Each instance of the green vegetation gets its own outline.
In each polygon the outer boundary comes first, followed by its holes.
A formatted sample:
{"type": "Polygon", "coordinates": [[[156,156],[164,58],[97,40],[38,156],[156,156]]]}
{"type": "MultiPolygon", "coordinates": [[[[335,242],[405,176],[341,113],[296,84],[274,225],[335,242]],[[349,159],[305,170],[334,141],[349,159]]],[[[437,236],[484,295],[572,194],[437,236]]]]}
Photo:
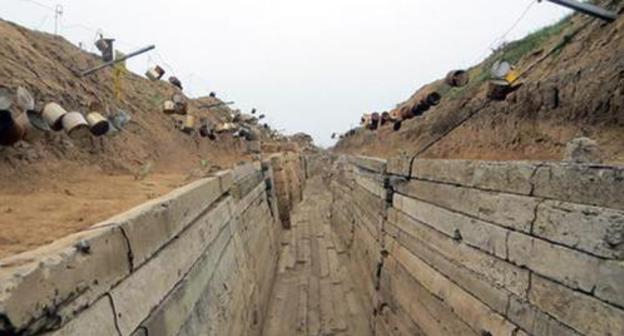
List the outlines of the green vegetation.
{"type": "Polygon", "coordinates": [[[526,55],[538,49],[553,37],[561,35],[566,28],[571,24],[571,16],[567,16],[558,22],[550,26],[545,27],[526,36],[525,38],[505,44],[502,46],[480,64],[473,67],[468,70],[471,80],[467,86],[460,88],[447,88],[449,87],[440,88],[440,91],[447,100],[454,100],[462,97],[468,92],[472,92],[479,87],[489,78],[489,70],[496,60],[504,59],[513,64],[517,63],[526,55]]]}
{"type": "Polygon", "coordinates": [[[537,31],[532,33],[520,40],[514,41],[503,46],[501,59],[502,58],[513,64],[518,62],[526,55],[532,52],[540,47],[552,37],[561,35],[565,28],[566,28],[571,24],[570,17],[569,15],[555,24],[550,26],[545,27],[537,31]]]}

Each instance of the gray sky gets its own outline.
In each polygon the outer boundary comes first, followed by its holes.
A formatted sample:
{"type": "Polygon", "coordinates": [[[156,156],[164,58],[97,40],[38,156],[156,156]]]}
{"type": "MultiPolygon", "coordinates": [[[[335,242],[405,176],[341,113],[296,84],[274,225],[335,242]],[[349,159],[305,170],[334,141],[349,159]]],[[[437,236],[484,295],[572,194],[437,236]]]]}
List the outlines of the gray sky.
{"type": "MultiPolygon", "coordinates": [[[[356,125],[363,112],[387,110],[406,98],[422,85],[445,75],[450,69],[472,66],[485,56],[489,46],[511,27],[532,0],[317,0],[311,1],[289,0],[115,0],[99,1],[77,0],[35,0],[49,8],[61,3],[64,9],[59,32],[74,43],[84,42],[87,50],[91,50],[97,28],[118,40],[118,48],[125,52],[150,44],[156,44],[158,52],[136,58],[128,63],[131,69],[142,74],[149,65],[166,61],[185,85],[186,93],[197,97],[214,90],[222,99],[235,100],[240,110],[247,111],[254,107],[267,114],[272,125],[289,133],[303,131],[314,136],[317,143],[328,146],[331,132],[343,132],[356,125]]],[[[54,12],[29,0],[1,0],[0,17],[32,28],[50,32],[54,31],[54,12]]],[[[508,36],[507,40],[515,39],[559,19],[570,11],[547,2],[533,6],[526,16],[508,36]]]]}

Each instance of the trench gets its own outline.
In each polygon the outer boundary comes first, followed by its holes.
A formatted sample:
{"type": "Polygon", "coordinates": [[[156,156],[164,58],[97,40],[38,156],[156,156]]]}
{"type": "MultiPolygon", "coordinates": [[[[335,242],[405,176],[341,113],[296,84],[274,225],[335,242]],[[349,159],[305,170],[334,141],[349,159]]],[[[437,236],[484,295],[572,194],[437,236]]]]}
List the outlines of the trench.
{"type": "Polygon", "coordinates": [[[267,311],[263,334],[267,336],[310,335],[372,335],[368,318],[373,309],[365,305],[363,297],[358,290],[348,266],[348,251],[341,238],[333,231],[330,219],[332,196],[320,176],[315,176],[307,182],[302,202],[294,208],[291,218],[291,229],[283,233],[278,269],[267,311]]]}
{"type": "Polygon", "coordinates": [[[224,335],[242,336],[323,335],[391,336],[414,335],[524,336],[529,335],[624,335],[624,251],[620,243],[624,218],[624,166],[571,164],[555,162],[507,162],[426,160],[402,156],[386,160],[357,156],[305,155],[289,152],[233,168],[202,179],[95,226],[38,249],[0,261],[0,335],[78,335],[165,336],[224,335]]]}

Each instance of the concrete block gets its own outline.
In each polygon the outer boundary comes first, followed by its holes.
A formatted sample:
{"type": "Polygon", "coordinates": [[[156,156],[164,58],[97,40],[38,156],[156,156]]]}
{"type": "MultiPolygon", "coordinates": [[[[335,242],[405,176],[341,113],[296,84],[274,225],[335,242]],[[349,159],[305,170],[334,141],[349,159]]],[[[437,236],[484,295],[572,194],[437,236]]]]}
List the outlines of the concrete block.
{"type": "Polygon", "coordinates": [[[486,222],[435,206],[431,204],[397,194],[394,194],[394,206],[411,217],[430,226],[452,238],[460,240],[469,245],[494,255],[500,258],[505,259],[507,255],[506,246],[506,241],[509,230],[490,223],[486,222]]]}
{"type": "Polygon", "coordinates": [[[563,201],[624,210],[624,167],[620,166],[592,165],[574,164],[554,164],[538,169],[535,178],[535,196],[559,200],[563,201]]]}
{"type": "Polygon", "coordinates": [[[430,292],[416,279],[407,271],[405,267],[392,256],[386,258],[380,285],[381,298],[390,306],[393,311],[404,311],[408,318],[404,322],[415,325],[426,335],[479,335],[458,315],[441,298],[437,297],[430,292]]]}
{"type": "Polygon", "coordinates": [[[191,270],[165,299],[150,315],[141,325],[142,329],[147,330],[147,334],[154,336],[159,336],[176,335],[193,310],[196,303],[200,298],[200,296],[206,289],[213,276],[216,267],[225,248],[232,238],[232,233],[229,226],[224,226],[217,237],[210,245],[204,254],[200,257],[191,270]]]}
{"type": "Polygon", "coordinates": [[[235,183],[238,182],[259,171],[261,171],[261,162],[251,162],[236,166],[232,169],[233,179],[235,183]]]}
{"type": "Polygon", "coordinates": [[[502,287],[519,296],[524,296],[529,286],[529,272],[508,262],[462,243],[458,242],[439,232],[391,207],[389,211],[389,222],[393,223],[406,234],[416,237],[434,251],[462,266],[469,269],[478,274],[484,280],[489,282],[494,285],[502,287]]]}
{"type": "Polygon", "coordinates": [[[358,174],[355,178],[356,183],[360,186],[365,189],[372,194],[382,199],[385,199],[387,191],[384,187],[383,181],[376,181],[370,178],[358,174]]]}
{"type": "Polygon", "coordinates": [[[386,172],[386,160],[381,159],[372,157],[360,156],[354,156],[349,158],[351,162],[358,167],[365,169],[369,171],[380,173],[382,174],[386,172]]]}
{"type": "MultiPolygon", "coordinates": [[[[493,285],[478,274],[444,257],[428,247],[426,243],[421,241],[416,237],[405,234],[399,234],[397,238],[390,236],[386,236],[386,248],[390,250],[398,245],[403,247],[435,269],[440,273],[444,275],[473,296],[477,298],[481,301],[500,314],[505,314],[508,303],[508,299],[511,293],[502,287],[493,285]]],[[[389,223],[388,227],[394,227],[394,225],[389,223]]]]}
{"type": "Polygon", "coordinates": [[[63,323],[72,318],[81,307],[91,305],[115,284],[127,276],[130,271],[129,248],[122,231],[118,226],[97,228],[71,235],[39,249],[4,259],[0,272],[0,314],[3,318],[0,324],[0,334],[9,330],[15,332],[27,330],[33,334],[42,329],[57,325],[59,318],[63,323]]]}
{"type": "Polygon", "coordinates": [[[454,186],[446,184],[413,180],[407,183],[397,186],[399,193],[439,206],[519,231],[530,232],[535,210],[539,200],[535,198],[515,195],[454,186]]]}
{"type": "Polygon", "coordinates": [[[92,305],[78,315],[60,329],[43,334],[49,336],[81,336],[85,335],[102,336],[119,335],[115,325],[115,317],[113,308],[109,296],[103,296],[92,305]]]}
{"type": "Polygon", "coordinates": [[[225,192],[229,191],[232,186],[234,181],[234,177],[232,171],[233,170],[226,170],[224,171],[216,172],[214,176],[219,179],[220,183],[220,189],[222,193],[227,193],[225,192]]]}
{"type": "Polygon", "coordinates": [[[260,183],[264,180],[264,176],[262,170],[256,170],[246,175],[239,178],[241,179],[235,179],[234,183],[230,190],[232,196],[236,199],[240,199],[244,197],[251,191],[260,183]]]}
{"type": "Polygon", "coordinates": [[[184,187],[177,189],[166,195],[155,200],[146,203],[103,222],[96,226],[104,226],[117,225],[122,228],[127,236],[131,246],[133,258],[133,267],[137,268],[144,263],[158,250],[177,235],[206,210],[223,194],[220,179],[213,177],[194,182],[184,187]]]}
{"type": "Polygon", "coordinates": [[[597,297],[603,300],[624,307],[624,264],[616,261],[597,258],[578,251],[519,233],[511,233],[509,237],[509,259],[517,265],[526,267],[539,274],[558,281],[574,289],[578,289],[587,293],[593,293],[597,297]]]}
{"type": "Polygon", "coordinates": [[[247,194],[242,197],[239,201],[233,204],[233,216],[239,216],[247,209],[252,205],[254,201],[255,201],[265,193],[265,188],[264,183],[260,182],[247,194]]]}
{"type": "Polygon", "coordinates": [[[410,275],[416,279],[425,288],[436,296],[442,299],[453,311],[458,316],[475,330],[479,330],[482,334],[487,332],[492,335],[514,335],[517,327],[507,320],[501,315],[492,310],[476,298],[465,291],[432,268],[419,258],[415,256],[403,247],[398,246],[389,253],[396,258],[399,263],[403,265],[410,275]]]}
{"type": "Polygon", "coordinates": [[[396,156],[391,158],[387,162],[387,173],[389,174],[402,176],[406,177],[410,176],[412,156],[396,156]]]}
{"type": "Polygon", "coordinates": [[[188,228],[161,250],[151,259],[111,291],[111,295],[117,314],[119,328],[123,334],[129,334],[135,329],[178,283],[202,254],[230,219],[230,199],[226,199],[216,207],[193,223],[188,228]]]}
{"type": "Polygon", "coordinates": [[[624,310],[614,307],[588,295],[583,294],[536,275],[532,276],[532,285],[529,295],[529,301],[541,310],[545,312],[584,335],[624,335],[624,310]]]}
{"type": "Polygon", "coordinates": [[[238,278],[240,273],[235,256],[236,250],[232,238],[225,248],[220,259],[213,276],[204,292],[199,295],[199,299],[193,308],[193,312],[189,316],[182,327],[178,335],[183,336],[190,336],[201,335],[212,336],[229,335],[229,328],[233,319],[234,285],[234,279],[238,278]]]}
{"type": "Polygon", "coordinates": [[[539,206],[537,212],[537,218],[534,225],[533,234],[540,237],[604,258],[624,260],[624,211],[556,201],[546,201],[539,206]]]}
{"type": "Polygon", "coordinates": [[[481,189],[527,195],[530,195],[532,188],[531,178],[540,163],[520,162],[508,162],[456,160],[439,160],[417,159],[413,161],[411,169],[411,178],[459,185],[481,189]]]}
{"type": "Polygon", "coordinates": [[[552,336],[580,336],[580,334],[550,316],[525,300],[513,295],[510,298],[509,307],[507,316],[511,321],[527,331],[529,335],[552,336]]]}

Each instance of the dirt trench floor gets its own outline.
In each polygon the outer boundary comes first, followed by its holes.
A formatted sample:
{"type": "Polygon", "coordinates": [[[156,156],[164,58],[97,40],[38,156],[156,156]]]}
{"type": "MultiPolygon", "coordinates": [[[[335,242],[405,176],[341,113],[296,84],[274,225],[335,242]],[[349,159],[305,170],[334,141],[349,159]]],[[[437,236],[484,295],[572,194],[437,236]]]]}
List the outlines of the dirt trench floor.
{"type": "Polygon", "coordinates": [[[319,175],[307,182],[303,201],[293,209],[292,219],[292,230],[286,231],[282,239],[282,247],[277,275],[268,309],[263,335],[272,336],[313,335],[354,335],[363,336],[372,335],[369,324],[370,309],[365,306],[362,298],[357,291],[348,267],[348,253],[332,230],[329,221],[331,196],[319,175]]]}

